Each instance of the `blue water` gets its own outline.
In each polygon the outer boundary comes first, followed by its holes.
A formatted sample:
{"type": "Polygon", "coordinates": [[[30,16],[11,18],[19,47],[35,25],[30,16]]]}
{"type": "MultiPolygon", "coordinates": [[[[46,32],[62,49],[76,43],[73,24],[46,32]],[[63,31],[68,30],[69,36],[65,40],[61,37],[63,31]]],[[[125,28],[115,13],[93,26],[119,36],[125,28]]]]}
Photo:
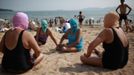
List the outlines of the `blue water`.
{"type": "MultiPolygon", "coordinates": [[[[47,18],[50,19],[48,18],[52,18],[56,17],[61,16],[68,19],[74,17],[74,15],[78,15],[79,13],[79,11],[31,11],[27,12],[24,13],[27,13],[30,19],[32,19],[39,18],[37,19],[47,18]]],[[[97,20],[104,17],[104,15],[109,11],[83,11],[84,16],[85,14],[86,19],[93,18],[96,20],[97,20]]],[[[0,18],[7,19],[11,20],[13,16],[16,12],[4,11],[0,11],[0,18]]],[[[130,19],[134,20],[134,14],[132,11],[129,16],[130,19]]]]}
{"type": "MultiPolygon", "coordinates": [[[[78,15],[79,11],[43,11],[45,12],[41,11],[39,12],[25,12],[32,18],[38,18],[36,17],[41,18],[51,18],[61,16],[67,18],[71,18],[75,16],[73,15],[78,15]]],[[[101,13],[97,14],[99,13],[95,13],[83,12],[83,13],[87,19],[88,18],[92,17],[96,19],[97,19],[104,16],[105,12],[103,15],[103,13],[99,14],[101,13]]]]}

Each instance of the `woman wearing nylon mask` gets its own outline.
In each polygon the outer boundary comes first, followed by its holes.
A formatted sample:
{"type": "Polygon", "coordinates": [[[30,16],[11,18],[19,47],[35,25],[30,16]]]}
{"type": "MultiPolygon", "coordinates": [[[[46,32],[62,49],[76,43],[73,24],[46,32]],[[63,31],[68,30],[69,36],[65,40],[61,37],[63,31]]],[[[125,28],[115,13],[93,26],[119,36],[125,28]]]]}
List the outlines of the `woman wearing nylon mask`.
{"type": "Polygon", "coordinates": [[[26,14],[22,12],[17,12],[13,18],[12,21],[13,19],[13,24],[14,28],[7,31],[4,35],[0,43],[0,52],[2,52],[4,56],[3,55],[2,62],[2,67],[5,71],[19,73],[25,72],[32,68],[34,66],[38,64],[43,58],[43,54],[41,54],[40,48],[37,43],[33,36],[32,35],[32,34],[24,30],[28,29],[28,25],[29,23],[27,14],[26,14]],[[29,53],[32,49],[34,53],[33,55],[29,53]]]}
{"type": "Polygon", "coordinates": [[[86,53],[83,54],[85,55],[82,55],[80,59],[81,59],[82,63],[95,66],[103,67],[109,69],[117,69],[122,68],[127,64],[128,60],[129,43],[125,34],[122,29],[121,27],[120,29],[118,22],[119,24],[118,19],[119,21],[119,16],[113,12],[109,12],[111,13],[107,13],[104,18],[104,27],[105,27],[100,33],[89,45],[86,53]],[[97,50],[97,56],[93,56],[92,53],[94,50],[96,53],[96,51],[95,48],[100,44],[102,43],[103,44],[103,48],[104,50],[101,56],[100,57],[100,53],[98,56],[98,52],[97,50]]]}
{"type": "Polygon", "coordinates": [[[79,27],[78,28],[78,23],[76,19],[70,19],[69,22],[71,26],[71,28],[67,30],[67,31],[63,36],[60,41],[59,45],[57,46],[57,50],[59,50],[65,52],[78,52],[82,50],[83,46],[83,39],[81,35],[81,31],[79,27]],[[66,38],[68,41],[68,43],[66,44],[62,44],[62,43],[66,38]]]}
{"type": "Polygon", "coordinates": [[[54,42],[57,47],[57,42],[53,35],[52,36],[52,32],[48,29],[48,24],[46,20],[41,20],[41,28],[38,28],[35,38],[39,45],[44,45],[46,42],[49,35],[54,42]]]}

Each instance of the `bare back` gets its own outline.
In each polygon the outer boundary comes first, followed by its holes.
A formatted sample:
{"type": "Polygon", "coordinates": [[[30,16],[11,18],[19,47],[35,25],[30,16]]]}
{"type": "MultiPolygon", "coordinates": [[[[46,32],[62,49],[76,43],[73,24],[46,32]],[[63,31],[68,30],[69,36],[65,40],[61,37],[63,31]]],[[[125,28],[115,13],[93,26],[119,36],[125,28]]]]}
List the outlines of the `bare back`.
{"type": "Polygon", "coordinates": [[[124,47],[127,47],[128,43],[128,42],[127,38],[125,34],[121,28],[117,29],[118,28],[114,28],[114,29],[116,32],[122,43],[124,47]]]}
{"type": "MultiPolygon", "coordinates": [[[[7,32],[5,36],[5,42],[4,42],[6,47],[10,50],[12,50],[17,46],[18,40],[20,33],[22,30],[14,29],[15,30],[11,30],[7,31],[7,32]]],[[[26,46],[26,40],[25,42],[26,37],[24,40],[23,36],[24,37],[23,35],[22,38],[23,45],[27,50],[28,48],[28,46],[26,46]]]]}
{"type": "MultiPolygon", "coordinates": [[[[126,36],[121,28],[115,28],[113,29],[117,32],[116,33],[121,41],[123,45],[123,47],[127,47],[128,43],[127,37],[126,36]]],[[[110,40],[108,41],[112,41],[108,43],[111,43],[112,42],[114,38],[112,29],[111,32],[113,34],[109,35],[111,34],[108,35],[112,37],[108,39],[110,40]]]]}

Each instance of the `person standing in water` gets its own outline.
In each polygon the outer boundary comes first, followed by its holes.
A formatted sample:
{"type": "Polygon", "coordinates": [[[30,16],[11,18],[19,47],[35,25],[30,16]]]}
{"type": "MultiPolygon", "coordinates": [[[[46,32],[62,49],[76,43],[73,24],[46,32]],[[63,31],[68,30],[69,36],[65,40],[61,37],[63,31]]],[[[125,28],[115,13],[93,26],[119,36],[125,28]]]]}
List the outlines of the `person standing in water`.
{"type": "Polygon", "coordinates": [[[82,25],[82,23],[85,17],[82,13],[82,11],[80,11],[78,17],[80,28],[82,25]]]}
{"type": "Polygon", "coordinates": [[[126,29],[126,31],[127,33],[129,28],[130,32],[132,30],[128,23],[128,21],[127,17],[131,11],[133,9],[131,7],[126,4],[124,4],[125,0],[120,0],[121,4],[116,8],[116,12],[118,13],[120,17],[119,22],[120,27],[121,27],[122,21],[124,18],[126,29]],[[127,13],[127,7],[129,9],[127,13]],[[121,12],[118,11],[119,9],[120,11],[121,12]]]}

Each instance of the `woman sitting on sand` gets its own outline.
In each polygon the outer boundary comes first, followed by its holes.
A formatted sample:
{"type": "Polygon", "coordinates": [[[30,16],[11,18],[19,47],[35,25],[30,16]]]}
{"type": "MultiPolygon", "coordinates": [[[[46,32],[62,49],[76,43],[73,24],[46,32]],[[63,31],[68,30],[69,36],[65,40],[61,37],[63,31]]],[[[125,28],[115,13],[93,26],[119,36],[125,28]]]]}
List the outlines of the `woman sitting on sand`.
{"type": "Polygon", "coordinates": [[[81,35],[81,31],[79,27],[78,26],[78,22],[74,19],[70,19],[69,22],[71,26],[71,28],[67,30],[67,31],[63,36],[60,41],[59,45],[57,46],[57,50],[59,50],[65,52],[78,52],[82,50],[83,46],[83,39],[81,35]],[[66,39],[68,39],[69,42],[66,44],[62,44],[62,42],[66,39]]]}
{"type": "Polygon", "coordinates": [[[39,45],[44,45],[46,43],[48,36],[50,36],[54,42],[57,47],[57,43],[56,40],[52,34],[53,33],[49,30],[51,29],[48,29],[48,24],[46,20],[41,20],[41,26],[42,27],[38,28],[35,38],[39,45]]]}
{"type": "Polygon", "coordinates": [[[97,38],[92,41],[89,45],[87,50],[87,54],[86,52],[85,54],[81,56],[81,61],[85,64],[96,66],[99,66],[110,69],[115,69],[122,68],[127,64],[128,58],[128,54],[129,44],[126,36],[122,29],[120,28],[118,24],[119,16],[116,14],[112,12],[107,14],[106,14],[104,18],[104,25],[105,29],[99,34],[97,38]],[[102,57],[97,56],[93,56],[91,55],[92,51],[95,51],[98,55],[98,51],[95,50],[95,48],[101,43],[103,43],[104,53],[103,51],[102,57]]]}
{"type": "Polygon", "coordinates": [[[39,47],[36,41],[33,36],[28,32],[24,30],[28,29],[28,17],[25,13],[21,12],[17,12],[13,18],[13,24],[14,28],[7,31],[4,35],[0,43],[0,52],[2,52],[4,56],[3,55],[2,62],[2,67],[5,71],[19,73],[24,72],[30,69],[34,66],[38,64],[43,58],[43,55],[42,55],[39,47]],[[34,53],[33,56],[30,54],[30,52],[32,49],[34,53]]]}

